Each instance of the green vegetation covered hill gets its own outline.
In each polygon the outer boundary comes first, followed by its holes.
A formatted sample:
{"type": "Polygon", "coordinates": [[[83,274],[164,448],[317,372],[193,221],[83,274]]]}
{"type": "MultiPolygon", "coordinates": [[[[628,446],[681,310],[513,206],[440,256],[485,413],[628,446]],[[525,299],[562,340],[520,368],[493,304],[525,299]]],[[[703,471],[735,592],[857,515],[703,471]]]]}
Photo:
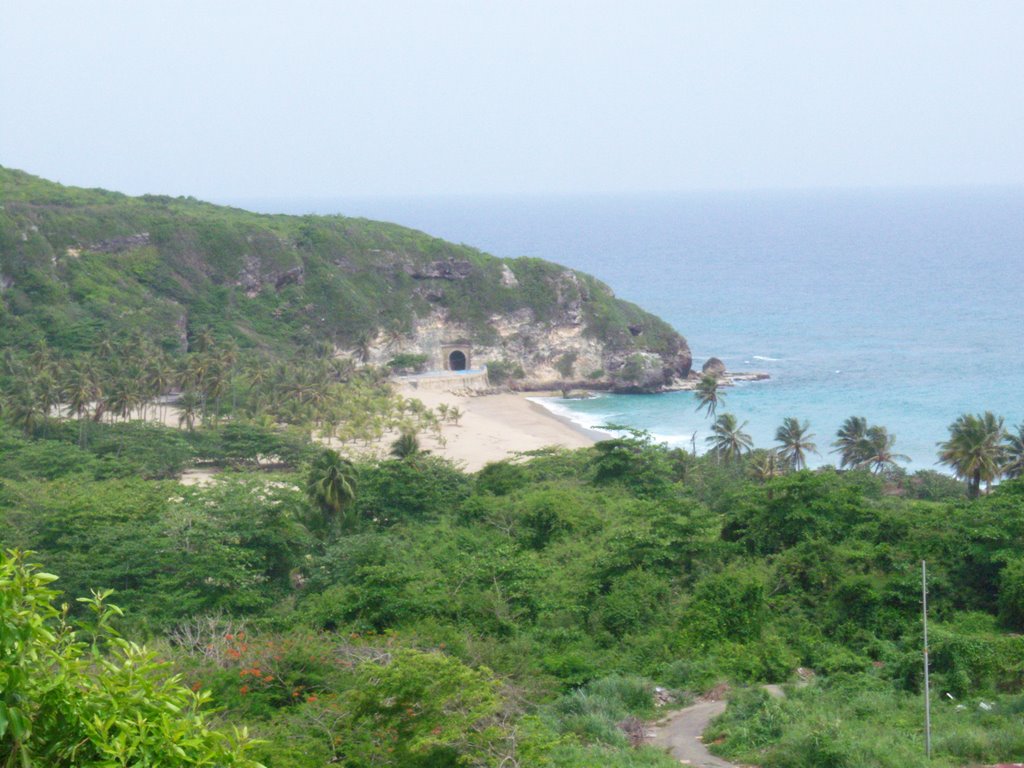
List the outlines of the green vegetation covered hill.
{"type": "Polygon", "coordinates": [[[168,351],[183,351],[201,329],[219,338],[278,353],[325,342],[377,363],[409,353],[438,358],[438,341],[468,340],[474,347],[474,362],[495,362],[504,370],[522,370],[526,384],[577,381],[623,389],[655,389],[689,372],[690,356],[686,341],[661,320],[616,297],[595,278],[534,258],[503,260],[396,225],[342,217],[261,215],[184,198],[148,195],[134,198],[113,192],[66,187],[14,170],[0,168],[0,347],[28,349],[43,341],[63,354],[96,349],[104,336],[133,331],[168,351]]]}
{"type": "MultiPolygon", "coordinates": [[[[178,432],[162,436],[97,422],[87,448],[78,448],[77,429],[45,430],[29,435],[1,427],[0,546],[36,550],[32,559],[58,575],[68,615],[45,614],[51,631],[90,617],[89,605],[72,601],[92,588],[113,588],[126,617],[110,619],[126,638],[147,641],[190,688],[209,689],[227,724],[246,725],[261,740],[248,754],[271,768],[497,766],[667,766],[674,762],[629,744],[639,719],[655,717],[654,685],[666,686],[682,702],[711,688],[791,681],[798,667],[814,670],[807,687],[793,688],[785,702],[741,691],[712,736],[738,761],[778,768],[922,766],[920,560],[929,562],[936,765],[943,768],[1024,758],[1022,731],[1024,648],[1024,480],[1010,481],[972,501],[958,482],[894,487],[869,471],[792,470],[768,479],[759,471],[763,455],[694,457],[632,435],[573,452],[547,452],[466,474],[441,459],[412,452],[403,458],[348,464],[299,444],[276,474],[240,470],[203,489],[143,478],[131,459],[144,443],[177,452],[178,432]],[[123,459],[104,451],[121,441],[123,459]]],[[[230,443],[226,426],[197,428],[192,447],[230,443]]],[[[239,467],[247,451],[233,438],[239,467]]]]}

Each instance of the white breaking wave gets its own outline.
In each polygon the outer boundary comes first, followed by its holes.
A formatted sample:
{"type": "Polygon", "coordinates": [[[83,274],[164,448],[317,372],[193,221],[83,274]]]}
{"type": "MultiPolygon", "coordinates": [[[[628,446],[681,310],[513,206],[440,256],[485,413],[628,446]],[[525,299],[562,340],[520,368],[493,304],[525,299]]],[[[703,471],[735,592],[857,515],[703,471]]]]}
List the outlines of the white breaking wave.
{"type": "MultiPolygon", "coordinates": [[[[651,433],[652,440],[657,444],[665,443],[672,447],[679,447],[690,446],[693,435],[693,432],[685,434],[669,434],[651,433]]],[[[697,438],[698,443],[703,439],[699,432],[697,438]]]]}
{"type": "Polygon", "coordinates": [[[775,362],[780,361],[780,359],[766,356],[752,355],[752,359],[764,361],[775,362]]]}
{"type": "Polygon", "coordinates": [[[531,402],[536,403],[555,414],[566,419],[583,428],[612,436],[617,434],[611,431],[600,429],[601,426],[615,421],[611,414],[591,413],[580,413],[562,404],[558,399],[541,397],[526,397],[531,402]]]}

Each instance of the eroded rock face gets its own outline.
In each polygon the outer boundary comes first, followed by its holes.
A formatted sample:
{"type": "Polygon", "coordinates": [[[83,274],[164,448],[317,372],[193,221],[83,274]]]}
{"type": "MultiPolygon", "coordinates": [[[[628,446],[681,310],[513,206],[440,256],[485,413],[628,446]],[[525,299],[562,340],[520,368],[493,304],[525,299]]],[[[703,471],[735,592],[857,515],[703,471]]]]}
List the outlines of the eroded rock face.
{"type": "Polygon", "coordinates": [[[448,260],[444,261],[436,261],[423,265],[407,265],[407,272],[412,278],[420,280],[427,279],[464,280],[472,273],[473,267],[472,262],[460,260],[448,260]]]}
{"type": "Polygon", "coordinates": [[[512,270],[507,264],[502,264],[502,273],[501,282],[503,286],[513,288],[519,286],[519,282],[512,270]]]}
{"type": "Polygon", "coordinates": [[[275,289],[280,289],[286,285],[295,284],[301,285],[304,281],[304,269],[301,265],[295,267],[268,275],[268,279],[272,279],[275,289]]]}
{"type": "Polygon", "coordinates": [[[89,251],[102,253],[118,253],[149,245],[150,241],[150,234],[147,232],[142,232],[137,234],[106,239],[88,246],[89,251]]]}
{"type": "Polygon", "coordinates": [[[243,266],[235,284],[243,289],[250,298],[255,297],[267,286],[272,286],[274,290],[278,290],[287,285],[294,284],[300,285],[304,283],[305,275],[303,265],[298,265],[285,269],[273,269],[265,271],[261,261],[257,256],[246,255],[243,260],[243,266]]]}
{"type": "Polygon", "coordinates": [[[654,392],[662,390],[687,377],[691,364],[690,350],[680,335],[675,346],[663,354],[627,348],[618,350],[604,341],[587,334],[581,311],[571,300],[557,315],[553,322],[539,322],[530,309],[525,308],[488,318],[497,339],[489,343],[474,342],[472,329],[450,319],[447,309],[437,307],[428,315],[417,319],[413,334],[398,338],[381,333],[374,339],[369,362],[382,365],[400,353],[422,354],[428,357],[427,369],[442,369],[441,346],[457,339],[469,339],[472,350],[472,367],[476,368],[489,363],[512,362],[522,367],[526,377],[511,384],[521,390],[544,390],[568,388],[601,389],[626,393],[654,392]]]}
{"type": "Polygon", "coordinates": [[[175,322],[175,326],[179,350],[182,355],[188,351],[188,313],[183,308],[175,322]]]}
{"type": "Polygon", "coordinates": [[[702,373],[708,375],[719,377],[723,376],[726,372],[726,366],[718,357],[710,357],[704,364],[702,368],[702,373]]]}

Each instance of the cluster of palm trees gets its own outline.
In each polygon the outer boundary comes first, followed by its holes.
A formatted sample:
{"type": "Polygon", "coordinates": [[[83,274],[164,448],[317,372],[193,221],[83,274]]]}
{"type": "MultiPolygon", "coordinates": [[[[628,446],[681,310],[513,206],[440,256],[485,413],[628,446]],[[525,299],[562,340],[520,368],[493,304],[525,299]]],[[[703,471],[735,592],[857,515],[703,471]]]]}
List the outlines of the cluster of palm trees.
{"type": "MultiPolygon", "coordinates": [[[[786,417],[776,432],[776,441],[780,444],[768,452],[763,474],[770,478],[784,469],[800,470],[805,468],[808,454],[817,452],[816,445],[811,439],[815,436],[809,432],[809,423],[792,417],[786,417]]],[[[752,451],[754,446],[751,437],[742,430],[748,422],[738,424],[735,415],[726,413],[717,417],[712,427],[712,434],[706,439],[711,453],[718,459],[724,461],[733,461],[752,451]]]]}
{"type": "Polygon", "coordinates": [[[43,344],[24,357],[5,355],[1,372],[4,386],[0,394],[0,407],[7,421],[30,434],[54,416],[73,416],[81,422],[80,439],[84,439],[86,421],[124,420],[150,417],[150,409],[166,409],[165,395],[179,387],[198,392],[203,402],[220,394],[224,388],[236,354],[232,348],[191,354],[176,359],[143,338],[105,338],[94,352],[71,357],[62,357],[43,344]]]}
{"type": "Polygon", "coordinates": [[[833,452],[839,454],[841,468],[868,468],[877,473],[897,468],[899,461],[910,461],[910,457],[894,452],[895,436],[889,434],[884,426],[869,426],[866,418],[857,416],[848,418],[837,432],[837,439],[832,445],[836,448],[833,452]]]}
{"type": "MultiPolygon", "coordinates": [[[[695,389],[698,411],[703,410],[706,416],[716,417],[712,427],[712,433],[706,440],[710,452],[719,460],[732,461],[753,450],[753,440],[743,430],[747,422],[740,424],[732,413],[726,413],[716,416],[718,407],[725,399],[719,378],[712,374],[705,374],[695,389]]],[[[776,432],[776,440],[780,446],[769,451],[759,472],[765,477],[771,477],[786,468],[797,470],[805,468],[808,453],[817,453],[816,446],[811,440],[815,435],[810,434],[808,421],[801,423],[796,418],[786,417],[776,432]]]]}
{"type": "MultiPolygon", "coordinates": [[[[64,357],[43,344],[21,357],[8,352],[0,364],[0,412],[7,421],[30,435],[56,417],[74,417],[80,421],[80,440],[85,443],[88,422],[159,418],[163,421],[173,400],[179,426],[192,431],[197,424],[211,424],[226,416],[298,426],[345,440],[375,440],[390,429],[427,429],[437,427],[438,415],[418,402],[397,397],[386,385],[386,373],[370,367],[357,370],[352,360],[333,356],[333,346],[285,360],[251,353],[244,359],[234,344],[217,340],[207,331],[192,338],[189,352],[174,356],[139,335],[104,339],[92,353],[64,357]]],[[[441,416],[457,422],[462,413],[456,410],[441,416]]]]}
{"type": "Polygon", "coordinates": [[[221,399],[230,389],[237,370],[238,351],[232,343],[216,344],[207,332],[196,337],[191,352],[175,358],[143,337],[104,338],[94,351],[72,357],[60,356],[44,344],[20,358],[8,353],[4,359],[2,372],[5,385],[0,396],[0,404],[7,420],[29,433],[54,416],[73,416],[81,421],[116,421],[151,417],[151,410],[166,411],[166,395],[180,391],[181,420],[191,429],[200,413],[215,418],[221,410],[221,399]]]}
{"type": "MultiPolygon", "coordinates": [[[[957,477],[967,481],[968,493],[972,498],[979,496],[983,482],[989,485],[1000,477],[1015,478],[1024,475],[1024,424],[1017,427],[1016,432],[1008,431],[1002,418],[986,413],[961,415],[949,428],[951,438],[939,444],[939,462],[952,468],[957,477]]],[[[870,425],[864,417],[852,416],[845,421],[836,434],[832,452],[838,454],[840,469],[866,469],[878,474],[898,469],[900,462],[910,461],[909,457],[895,451],[895,438],[884,426],[870,425]]],[[[706,440],[710,452],[722,461],[732,461],[754,450],[752,439],[743,430],[747,422],[739,423],[733,413],[715,414],[725,398],[719,379],[712,375],[705,375],[696,388],[697,410],[715,418],[711,434],[706,440]]],[[[808,422],[787,416],[774,436],[779,445],[767,453],[762,470],[770,477],[783,469],[799,470],[806,467],[808,454],[818,453],[808,422]]]]}

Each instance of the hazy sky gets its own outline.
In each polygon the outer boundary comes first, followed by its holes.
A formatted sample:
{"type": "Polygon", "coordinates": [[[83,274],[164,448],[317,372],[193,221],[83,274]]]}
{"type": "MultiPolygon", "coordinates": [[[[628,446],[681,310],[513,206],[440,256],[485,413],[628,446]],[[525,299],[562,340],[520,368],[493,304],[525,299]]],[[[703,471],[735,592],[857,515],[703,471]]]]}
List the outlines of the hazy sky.
{"type": "Polygon", "coordinates": [[[805,2],[477,0],[470,1],[186,0],[2,0],[0,18],[0,163],[76,185],[210,197],[297,197],[455,193],[575,193],[737,188],[962,184],[1024,184],[1024,2],[896,2],[805,2]]]}

